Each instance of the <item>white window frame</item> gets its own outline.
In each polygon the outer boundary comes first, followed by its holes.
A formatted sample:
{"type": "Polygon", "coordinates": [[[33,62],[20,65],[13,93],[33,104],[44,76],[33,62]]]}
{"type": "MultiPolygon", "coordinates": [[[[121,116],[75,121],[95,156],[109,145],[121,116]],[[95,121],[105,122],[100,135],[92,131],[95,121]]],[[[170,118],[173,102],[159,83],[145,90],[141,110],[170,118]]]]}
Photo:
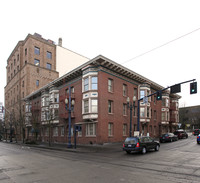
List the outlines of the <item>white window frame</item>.
{"type": "Polygon", "coordinates": [[[92,76],[91,79],[91,90],[98,90],[98,77],[96,76],[92,76]],[[94,79],[96,80],[93,80],[94,79]]]}
{"type": "Polygon", "coordinates": [[[85,77],[87,78],[84,78],[84,92],[89,91],[89,77],[85,77]]]}
{"type": "Polygon", "coordinates": [[[91,99],[91,112],[94,113],[98,113],[98,99],[91,99]]]}
{"type": "Polygon", "coordinates": [[[112,123],[108,123],[108,135],[109,137],[114,135],[114,124],[112,123]]]}
{"type": "Polygon", "coordinates": [[[113,92],[113,79],[108,79],[108,92],[113,92]]]}
{"type": "Polygon", "coordinates": [[[123,124],[123,136],[127,136],[127,124],[123,124]]]}
{"type": "Polygon", "coordinates": [[[83,103],[83,107],[84,111],[83,109],[84,114],[87,113],[89,113],[89,99],[83,101],[84,105],[83,103]],[[86,106],[86,104],[87,104],[87,105],[86,106]]]}
{"type": "Polygon", "coordinates": [[[96,136],[96,123],[87,123],[86,126],[86,136],[96,136]]]}
{"type": "Polygon", "coordinates": [[[58,136],[58,127],[54,127],[53,130],[53,136],[56,137],[58,136]]]}
{"type": "Polygon", "coordinates": [[[145,115],[145,109],[146,108],[142,107],[140,109],[140,117],[143,117],[144,119],[145,115]]]}

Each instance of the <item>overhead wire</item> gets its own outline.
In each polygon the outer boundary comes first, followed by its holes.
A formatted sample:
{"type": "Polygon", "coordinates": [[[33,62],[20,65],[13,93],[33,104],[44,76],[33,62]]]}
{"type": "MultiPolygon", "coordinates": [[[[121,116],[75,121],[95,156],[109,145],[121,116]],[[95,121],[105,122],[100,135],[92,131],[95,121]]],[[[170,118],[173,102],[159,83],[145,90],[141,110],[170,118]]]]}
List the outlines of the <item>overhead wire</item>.
{"type": "Polygon", "coordinates": [[[136,56],[128,60],[121,63],[122,64],[124,64],[136,59],[151,52],[156,50],[169,44],[178,40],[191,34],[195,32],[200,30],[200,27],[196,29],[183,35],[176,38],[165,43],[150,50],[136,56]]]}

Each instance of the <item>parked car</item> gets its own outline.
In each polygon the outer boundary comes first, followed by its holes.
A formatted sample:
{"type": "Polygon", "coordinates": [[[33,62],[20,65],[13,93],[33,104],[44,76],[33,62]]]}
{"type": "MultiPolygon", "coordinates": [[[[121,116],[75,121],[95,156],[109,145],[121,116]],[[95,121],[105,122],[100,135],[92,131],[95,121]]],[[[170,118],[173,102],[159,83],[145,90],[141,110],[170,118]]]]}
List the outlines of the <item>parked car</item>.
{"type": "Polygon", "coordinates": [[[173,133],[178,136],[178,139],[188,138],[188,135],[184,130],[181,129],[177,130],[173,133]]]}
{"type": "Polygon", "coordinates": [[[177,141],[178,140],[178,136],[173,134],[174,133],[165,133],[167,134],[163,134],[160,136],[160,140],[161,144],[163,142],[170,142],[177,141]]]}
{"type": "Polygon", "coordinates": [[[193,132],[194,137],[196,134],[198,136],[200,133],[200,129],[195,129],[193,132]]]}
{"type": "Polygon", "coordinates": [[[144,154],[148,151],[152,149],[156,150],[154,151],[159,151],[160,145],[161,144],[153,139],[154,138],[143,136],[145,137],[128,137],[126,138],[124,143],[123,146],[123,150],[127,152],[129,155],[132,152],[142,152],[140,153],[144,154]]]}
{"type": "Polygon", "coordinates": [[[197,137],[197,144],[200,144],[200,133],[197,137]]]}

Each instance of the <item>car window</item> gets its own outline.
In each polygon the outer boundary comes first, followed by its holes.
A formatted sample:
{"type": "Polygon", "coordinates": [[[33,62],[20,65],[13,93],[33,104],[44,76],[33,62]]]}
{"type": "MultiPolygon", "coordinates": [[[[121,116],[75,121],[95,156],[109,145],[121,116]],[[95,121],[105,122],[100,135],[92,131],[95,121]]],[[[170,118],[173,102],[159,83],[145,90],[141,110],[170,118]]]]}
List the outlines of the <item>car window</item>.
{"type": "Polygon", "coordinates": [[[135,138],[127,138],[125,141],[126,144],[136,144],[137,143],[137,139],[135,138]]]}
{"type": "Polygon", "coordinates": [[[149,142],[153,142],[154,139],[150,137],[149,138],[149,142]]]}
{"type": "Polygon", "coordinates": [[[149,139],[146,137],[144,137],[144,142],[149,142],[149,139]]]}

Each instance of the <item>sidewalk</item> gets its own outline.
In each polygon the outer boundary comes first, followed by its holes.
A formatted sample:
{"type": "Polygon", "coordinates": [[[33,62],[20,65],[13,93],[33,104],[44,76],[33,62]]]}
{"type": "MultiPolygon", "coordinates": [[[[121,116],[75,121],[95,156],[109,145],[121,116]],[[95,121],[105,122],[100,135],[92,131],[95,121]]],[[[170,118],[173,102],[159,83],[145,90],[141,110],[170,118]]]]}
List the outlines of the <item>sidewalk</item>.
{"type": "Polygon", "coordinates": [[[11,142],[8,139],[7,143],[6,140],[4,140],[0,142],[11,144],[17,144],[23,146],[38,148],[41,148],[53,150],[66,151],[70,152],[83,153],[90,153],[107,152],[111,152],[122,151],[122,142],[114,143],[106,143],[102,145],[93,144],[93,145],[88,144],[84,145],[80,144],[76,145],[76,150],[73,143],[71,148],[69,148],[67,147],[67,143],[52,143],[50,147],[48,143],[41,142],[38,144],[26,144],[21,141],[19,141],[16,143],[15,141],[11,142]]]}

